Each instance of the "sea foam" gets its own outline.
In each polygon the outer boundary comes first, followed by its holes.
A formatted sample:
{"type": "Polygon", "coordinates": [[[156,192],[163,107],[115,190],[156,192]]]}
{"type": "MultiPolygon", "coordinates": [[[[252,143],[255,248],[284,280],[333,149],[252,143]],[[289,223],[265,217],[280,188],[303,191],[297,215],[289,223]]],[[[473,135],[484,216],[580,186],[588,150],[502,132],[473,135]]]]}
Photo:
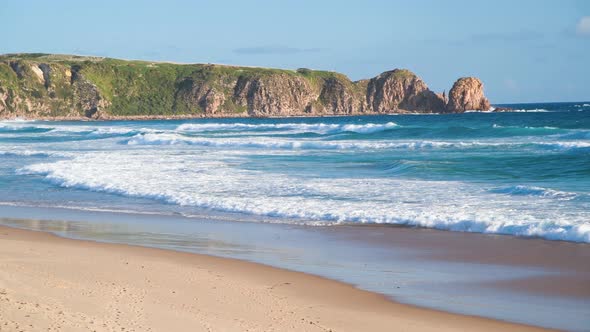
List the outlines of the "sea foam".
{"type": "Polygon", "coordinates": [[[366,134],[389,130],[398,127],[397,123],[391,122],[383,124],[375,124],[371,123],[363,124],[336,124],[314,123],[315,124],[300,123],[257,124],[233,123],[206,123],[198,124],[190,123],[179,125],[176,129],[177,131],[194,132],[217,131],[245,131],[268,130],[290,130],[298,132],[307,132],[324,134],[329,133],[350,132],[366,134]]]}
{"type": "Polygon", "coordinates": [[[579,195],[572,192],[560,191],[541,187],[520,185],[515,185],[517,186],[512,186],[496,188],[490,190],[491,192],[519,196],[534,196],[562,200],[569,200],[574,199],[579,195]]]}
{"type": "Polygon", "coordinates": [[[428,227],[446,230],[542,237],[547,239],[590,242],[590,211],[569,215],[562,215],[563,204],[571,202],[569,194],[536,187],[517,187],[498,190],[484,190],[478,186],[463,182],[376,178],[319,179],[242,170],[234,166],[240,159],[220,161],[217,156],[198,156],[170,154],[159,156],[160,163],[154,163],[153,150],[142,154],[135,153],[94,153],[58,162],[36,164],[21,168],[18,174],[39,174],[56,185],[133,197],[144,197],[182,206],[265,216],[276,222],[293,222],[314,225],[329,225],[345,223],[381,223],[428,227]],[[554,203],[546,198],[555,198],[554,203]],[[507,192],[511,198],[505,199],[507,192]]]}
{"type": "Polygon", "coordinates": [[[12,156],[35,157],[64,157],[72,155],[70,154],[69,154],[61,152],[50,152],[42,151],[20,150],[16,150],[16,149],[12,151],[0,151],[0,156],[12,156]]]}
{"type": "Polygon", "coordinates": [[[155,210],[201,215],[213,210],[260,216],[251,219],[317,225],[383,223],[437,228],[447,230],[530,236],[569,241],[590,242],[590,196],[583,186],[590,152],[589,128],[584,114],[563,112],[558,115],[510,114],[478,115],[400,116],[392,123],[389,117],[279,120],[263,119],[168,121],[62,123],[58,122],[0,122],[0,180],[9,179],[9,190],[35,201],[57,206],[71,204],[71,197],[83,189],[105,209],[115,206],[141,210],[136,200],[116,196],[152,199],[155,210]],[[27,192],[40,178],[59,186],[76,190],[60,190],[50,196],[27,192]],[[14,183],[23,183],[22,189],[14,187],[14,183]]]}
{"type": "Polygon", "coordinates": [[[283,140],[276,138],[272,139],[266,138],[251,138],[247,139],[239,138],[214,138],[185,136],[180,134],[170,133],[149,133],[145,134],[138,134],[123,142],[129,145],[191,145],[207,147],[226,148],[248,148],[300,150],[302,149],[317,150],[335,150],[368,149],[405,148],[409,149],[430,148],[448,146],[461,146],[461,143],[425,141],[403,142],[395,142],[395,143],[383,141],[368,142],[342,141],[295,140],[283,140]]]}
{"type": "Polygon", "coordinates": [[[533,147],[544,150],[570,151],[590,148],[590,142],[582,140],[578,141],[522,141],[518,142],[504,141],[437,141],[429,140],[395,141],[378,140],[372,141],[337,140],[326,141],[320,140],[290,140],[275,138],[256,137],[240,138],[223,138],[187,136],[176,133],[142,133],[122,141],[123,144],[132,145],[187,145],[230,149],[235,148],[264,149],[303,150],[349,150],[368,149],[372,150],[397,149],[419,150],[424,149],[460,149],[496,147],[517,148],[533,147]]]}
{"type": "Polygon", "coordinates": [[[506,111],[508,112],[525,113],[542,113],[553,112],[546,109],[513,109],[515,110],[506,111]]]}

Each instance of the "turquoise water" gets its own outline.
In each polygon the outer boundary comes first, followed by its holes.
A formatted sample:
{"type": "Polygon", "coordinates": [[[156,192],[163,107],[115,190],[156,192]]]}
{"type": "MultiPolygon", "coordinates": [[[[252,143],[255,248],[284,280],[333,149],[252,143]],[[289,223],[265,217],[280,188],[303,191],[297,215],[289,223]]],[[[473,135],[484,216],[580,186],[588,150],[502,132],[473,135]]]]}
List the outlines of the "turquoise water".
{"type": "Polygon", "coordinates": [[[384,223],[436,228],[445,230],[531,236],[555,240],[590,242],[590,103],[576,103],[508,105],[517,111],[506,113],[472,113],[448,115],[408,115],[353,117],[268,119],[211,119],[176,121],[50,122],[13,120],[0,122],[0,204],[10,205],[120,211],[191,216],[212,215],[237,220],[318,225],[384,223]]]}

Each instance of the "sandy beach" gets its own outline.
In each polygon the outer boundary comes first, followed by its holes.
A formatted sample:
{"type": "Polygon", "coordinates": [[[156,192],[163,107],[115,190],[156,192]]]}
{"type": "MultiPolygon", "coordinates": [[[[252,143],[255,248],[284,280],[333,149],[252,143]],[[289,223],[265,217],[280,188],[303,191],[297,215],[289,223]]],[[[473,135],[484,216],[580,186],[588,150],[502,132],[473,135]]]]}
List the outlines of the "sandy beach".
{"type": "Polygon", "coordinates": [[[480,318],[452,314],[395,303],[379,295],[359,290],[349,285],[309,275],[236,260],[139,247],[66,239],[45,233],[0,227],[0,331],[287,331],[454,331],[459,330],[482,331],[525,331],[542,330],[537,328],[480,318]]]}
{"type": "Polygon", "coordinates": [[[339,331],[551,331],[590,332],[590,88],[590,69],[583,55],[590,52],[590,0],[542,1],[419,1],[121,1],[31,1],[2,1],[0,26],[10,33],[0,52],[0,332],[16,332],[339,331]],[[500,17],[511,24],[490,24],[500,17]]]}

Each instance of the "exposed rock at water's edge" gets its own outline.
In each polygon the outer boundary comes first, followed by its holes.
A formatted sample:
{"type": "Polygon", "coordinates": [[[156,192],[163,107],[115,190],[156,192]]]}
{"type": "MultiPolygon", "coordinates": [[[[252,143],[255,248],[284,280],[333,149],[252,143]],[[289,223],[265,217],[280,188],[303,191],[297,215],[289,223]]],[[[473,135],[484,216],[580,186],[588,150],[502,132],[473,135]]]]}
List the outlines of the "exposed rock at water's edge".
{"type": "Polygon", "coordinates": [[[478,78],[470,77],[457,79],[449,93],[449,98],[447,106],[447,110],[454,113],[463,112],[470,110],[488,111],[491,107],[489,100],[485,97],[483,89],[483,83],[478,78]]]}

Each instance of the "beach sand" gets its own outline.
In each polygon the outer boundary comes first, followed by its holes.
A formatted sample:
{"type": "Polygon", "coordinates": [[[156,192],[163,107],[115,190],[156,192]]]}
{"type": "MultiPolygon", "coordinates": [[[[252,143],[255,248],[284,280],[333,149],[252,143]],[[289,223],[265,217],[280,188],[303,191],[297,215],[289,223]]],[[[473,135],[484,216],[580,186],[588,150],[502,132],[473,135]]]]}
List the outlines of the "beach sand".
{"type": "Polygon", "coordinates": [[[453,314],[396,303],[380,295],[360,290],[346,284],[310,275],[237,260],[148,248],[66,239],[46,233],[22,230],[0,226],[0,331],[352,331],[533,331],[542,329],[481,318],[453,314]]]}

